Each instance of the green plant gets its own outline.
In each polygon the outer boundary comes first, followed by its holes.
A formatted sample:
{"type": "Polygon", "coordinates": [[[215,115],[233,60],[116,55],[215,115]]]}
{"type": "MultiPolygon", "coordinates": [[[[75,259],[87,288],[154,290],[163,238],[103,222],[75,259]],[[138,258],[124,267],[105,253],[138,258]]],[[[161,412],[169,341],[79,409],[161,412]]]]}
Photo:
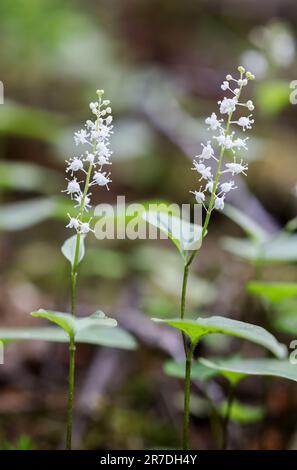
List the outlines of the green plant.
{"type": "Polygon", "coordinates": [[[184,266],[180,306],[180,318],[165,320],[155,319],[155,321],[164,322],[180,330],[182,335],[186,360],[184,376],[184,415],[182,444],[184,450],[189,448],[190,395],[191,371],[195,348],[200,338],[209,333],[217,332],[236,336],[254,341],[271,350],[276,356],[281,357],[286,354],[283,347],[279,345],[273,336],[263,329],[252,325],[217,316],[208,318],[199,318],[195,321],[186,319],[186,307],[187,289],[190,267],[200,250],[207,232],[213,210],[220,210],[224,209],[226,195],[236,187],[233,180],[226,181],[224,177],[230,175],[245,174],[247,167],[242,160],[238,161],[234,153],[241,149],[247,149],[246,140],[235,136],[235,131],[232,130],[233,126],[241,127],[243,131],[250,129],[253,122],[251,115],[234,118],[237,107],[242,106],[251,111],[254,107],[252,101],[242,102],[240,100],[243,89],[254,76],[243,68],[238,67],[240,75],[238,79],[228,75],[222,85],[222,90],[231,92],[231,98],[225,98],[219,102],[219,111],[226,120],[218,119],[215,113],[205,120],[210,129],[214,132],[213,141],[217,143],[219,150],[218,156],[216,156],[210,140],[203,147],[201,154],[196,157],[198,161],[194,160],[194,169],[200,176],[201,185],[199,191],[193,191],[198,206],[205,209],[206,215],[202,226],[191,224],[173,215],[169,217],[158,213],[149,212],[143,215],[147,222],[157,227],[168,236],[175,245],[182,257],[184,266]],[[210,166],[206,167],[205,162],[211,159],[215,161],[216,168],[214,176],[210,166]],[[224,162],[232,152],[234,161],[224,162]],[[235,89],[231,88],[231,83],[235,83],[235,89]],[[202,190],[202,182],[205,182],[205,186],[202,190]]]}

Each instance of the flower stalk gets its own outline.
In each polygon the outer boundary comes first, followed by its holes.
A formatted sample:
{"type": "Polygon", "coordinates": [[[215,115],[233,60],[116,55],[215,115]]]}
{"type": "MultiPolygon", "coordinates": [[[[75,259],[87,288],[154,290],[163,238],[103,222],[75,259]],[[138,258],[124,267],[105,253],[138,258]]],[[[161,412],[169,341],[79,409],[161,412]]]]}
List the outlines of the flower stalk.
{"type": "MultiPolygon", "coordinates": [[[[74,138],[76,145],[86,145],[91,149],[91,153],[87,150],[81,156],[75,157],[66,162],[67,164],[66,173],[70,172],[72,179],[67,179],[67,187],[64,191],[77,203],[74,207],[79,209],[75,218],[68,215],[70,220],[66,227],[76,231],[76,237],[74,257],[71,269],[71,314],[76,316],[77,279],[81,241],[81,237],[91,232],[94,232],[90,225],[91,219],[87,223],[85,220],[85,215],[91,207],[91,193],[89,193],[92,186],[105,186],[109,189],[108,185],[111,181],[109,173],[102,171],[104,165],[111,165],[110,158],[112,153],[109,147],[109,139],[113,131],[111,111],[109,100],[102,100],[104,90],[97,90],[98,101],[90,103],[90,108],[92,112],[96,117],[95,121],[87,120],[84,128],[74,133],[74,138]],[[83,189],[80,188],[83,181],[77,181],[77,177],[74,177],[74,173],[80,173],[85,175],[85,180],[83,189]],[[87,170],[83,167],[87,164],[87,170]]],[[[75,370],[75,341],[71,336],[69,348],[69,368],[68,391],[67,420],[66,443],[66,449],[70,450],[72,445],[73,406],[74,394],[75,370]]]]}
{"type": "MultiPolygon", "coordinates": [[[[201,247],[208,228],[213,210],[223,210],[226,196],[229,192],[237,188],[233,180],[222,180],[222,177],[230,175],[234,176],[240,174],[246,175],[248,165],[243,163],[243,159],[237,160],[236,153],[242,149],[247,150],[247,138],[235,137],[235,131],[231,131],[231,126],[236,126],[241,128],[244,133],[254,122],[251,114],[247,116],[242,116],[234,120],[233,115],[239,107],[247,108],[251,112],[254,108],[253,101],[240,102],[242,91],[249,81],[255,78],[250,72],[246,72],[241,65],[238,69],[240,75],[237,80],[228,74],[225,80],[221,86],[222,90],[230,92],[232,97],[224,97],[222,101],[218,101],[220,114],[227,117],[224,128],[224,118],[219,119],[215,113],[205,120],[210,129],[216,133],[212,138],[219,148],[219,155],[217,156],[210,140],[206,144],[202,144],[202,152],[194,158],[192,170],[196,171],[200,177],[198,182],[205,183],[205,187],[200,186],[199,190],[191,191],[194,195],[197,203],[205,209],[206,215],[201,234],[199,249],[191,251],[185,263],[181,295],[180,318],[185,319],[187,286],[190,267],[201,247]],[[230,150],[233,154],[233,162],[229,162],[223,167],[226,150],[230,150]],[[206,166],[205,162],[210,159],[214,159],[217,165],[214,177],[210,166],[206,166]],[[207,194],[211,195],[207,206],[207,194]],[[235,89],[230,86],[235,83],[235,89]]],[[[184,333],[183,340],[186,359],[185,370],[184,399],[183,449],[188,450],[190,395],[191,367],[195,347],[188,348],[184,333]]]]}

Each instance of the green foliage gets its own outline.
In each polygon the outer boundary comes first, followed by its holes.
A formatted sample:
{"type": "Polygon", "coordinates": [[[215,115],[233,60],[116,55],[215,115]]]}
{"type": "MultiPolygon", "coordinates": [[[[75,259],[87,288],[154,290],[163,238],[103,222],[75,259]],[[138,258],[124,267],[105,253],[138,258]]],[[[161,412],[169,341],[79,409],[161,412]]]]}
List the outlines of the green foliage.
{"type": "Polygon", "coordinates": [[[113,327],[117,326],[116,320],[109,318],[101,311],[96,312],[88,317],[78,318],[68,313],[56,312],[41,309],[31,313],[32,316],[44,318],[56,324],[62,328],[71,338],[75,338],[78,333],[86,328],[94,328],[104,326],[113,327]]]}
{"type": "Polygon", "coordinates": [[[289,105],[289,82],[286,80],[277,79],[273,80],[267,80],[257,83],[255,91],[256,93],[256,99],[257,105],[261,111],[267,115],[276,115],[282,110],[289,105]]]}
{"type": "Polygon", "coordinates": [[[188,222],[172,214],[169,209],[168,213],[164,213],[157,211],[148,211],[143,214],[143,218],[150,224],[157,228],[167,236],[175,245],[184,259],[186,260],[188,250],[197,249],[200,245],[201,241],[202,227],[188,222]]]}
{"type": "Polygon", "coordinates": [[[239,380],[247,376],[267,376],[284,378],[293,381],[297,381],[297,370],[296,366],[290,363],[289,360],[278,360],[266,358],[262,359],[249,359],[239,358],[223,359],[215,358],[210,360],[201,358],[199,362],[205,366],[211,368],[229,379],[230,375],[237,378],[239,380]]]}
{"type": "Polygon", "coordinates": [[[260,296],[272,302],[278,302],[285,299],[289,297],[297,297],[297,283],[273,282],[266,282],[252,281],[247,284],[248,291],[252,293],[260,296]]]}
{"type": "MultiPolygon", "coordinates": [[[[95,327],[91,326],[78,331],[75,340],[76,343],[91,344],[101,346],[132,350],[136,348],[137,344],[134,338],[126,331],[119,327],[97,326],[95,327]]],[[[69,343],[69,336],[63,329],[55,327],[27,327],[25,328],[0,328],[0,340],[5,344],[13,342],[24,341],[43,341],[63,343],[69,343]]]]}
{"type": "MultiPolygon", "coordinates": [[[[62,253],[64,256],[70,263],[72,267],[74,266],[76,247],[77,239],[77,235],[73,235],[64,242],[61,248],[62,253]]],[[[80,263],[84,257],[85,253],[85,246],[84,242],[85,238],[85,235],[80,235],[80,241],[78,258],[77,262],[80,263]]]]}
{"type": "Polygon", "coordinates": [[[176,319],[168,319],[164,320],[160,319],[152,319],[157,322],[162,322],[180,330],[187,334],[193,344],[197,343],[201,337],[211,333],[221,333],[237,337],[251,341],[266,348],[278,357],[285,357],[286,353],[286,347],[278,342],[275,337],[263,328],[255,325],[219,316],[212,316],[214,317],[203,318],[199,318],[195,321],[176,319]]]}
{"type": "MultiPolygon", "coordinates": [[[[209,368],[202,363],[194,361],[192,365],[191,374],[192,379],[205,380],[214,377],[218,373],[213,369],[209,368]]],[[[167,360],[164,365],[164,370],[167,375],[175,378],[184,379],[185,375],[185,362],[177,362],[173,360],[167,360]]]]}
{"type": "MultiPolygon", "coordinates": [[[[247,424],[255,422],[262,420],[265,415],[265,408],[261,406],[250,405],[244,404],[237,400],[233,400],[232,407],[230,413],[230,420],[242,424],[247,424]]],[[[219,412],[223,418],[228,410],[228,404],[225,400],[219,407],[219,412]]]]}
{"type": "Polygon", "coordinates": [[[259,264],[286,263],[295,262],[297,259],[297,234],[289,233],[284,230],[272,235],[267,232],[255,221],[239,210],[229,206],[227,206],[225,213],[232,220],[240,226],[247,234],[248,238],[223,237],[222,242],[223,248],[233,254],[247,261],[252,264],[259,264]]]}

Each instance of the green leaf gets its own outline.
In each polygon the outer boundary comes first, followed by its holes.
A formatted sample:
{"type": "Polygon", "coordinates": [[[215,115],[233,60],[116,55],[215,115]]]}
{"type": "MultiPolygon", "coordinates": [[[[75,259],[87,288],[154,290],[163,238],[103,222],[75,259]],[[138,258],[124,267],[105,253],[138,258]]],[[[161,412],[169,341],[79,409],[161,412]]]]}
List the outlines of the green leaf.
{"type": "MultiPolygon", "coordinates": [[[[77,237],[77,235],[73,235],[64,242],[61,248],[62,253],[65,257],[70,263],[72,267],[73,267],[75,256],[77,237]]],[[[78,259],[78,263],[80,263],[84,257],[85,253],[85,244],[84,246],[85,235],[81,235],[80,238],[79,254],[78,259]]]]}
{"type": "Polygon", "coordinates": [[[201,241],[202,227],[188,222],[176,216],[169,213],[154,211],[148,211],[143,213],[142,217],[150,224],[157,228],[167,236],[176,246],[183,257],[185,257],[188,250],[197,250],[201,245],[201,241]]]}
{"type": "Polygon", "coordinates": [[[252,263],[256,263],[260,261],[262,264],[293,262],[297,261],[297,235],[294,234],[281,233],[274,238],[262,244],[253,240],[224,237],[222,241],[223,248],[232,253],[252,263]]]}
{"type": "MultiPolygon", "coordinates": [[[[206,366],[201,363],[195,361],[192,365],[191,375],[193,379],[206,380],[218,374],[216,371],[206,366]]],[[[167,360],[164,365],[164,369],[165,373],[169,376],[178,378],[183,379],[185,378],[185,362],[178,362],[171,360],[167,360]]]]}
{"type": "MultiPolygon", "coordinates": [[[[87,327],[79,331],[78,332],[75,339],[76,343],[82,343],[131,350],[136,348],[137,344],[134,338],[127,332],[121,328],[117,327],[118,328],[103,326],[87,327]]],[[[45,341],[63,343],[69,343],[69,335],[63,329],[55,327],[34,327],[30,328],[0,328],[0,340],[4,343],[9,343],[19,341],[45,341]]]]}
{"type": "Polygon", "coordinates": [[[257,83],[255,90],[256,96],[256,100],[257,104],[263,113],[271,115],[277,114],[283,109],[289,105],[289,83],[287,80],[277,79],[272,80],[267,80],[257,83]]]}
{"type": "Polygon", "coordinates": [[[270,237],[269,233],[256,222],[244,213],[238,209],[226,203],[225,205],[223,213],[243,229],[248,236],[256,241],[261,242],[267,241],[270,237]]]}
{"type": "Polygon", "coordinates": [[[290,380],[297,381],[297,370],[296,365],[291,364],[288,360],[278,360],[266,358],[262,359],[245,359],[241,358],[223,359],[219,359],[215,358],[210,360],[202,358],[198,361],[205,366],[217,371],[218,372],[227,377],[230,373],[238,375],[242,377],[253,375],[258,376],[268,376],[284,378],[290,380]]]}
{"type": "Polygon", "coordinates": [[[0,229],[8,231],[15,230],[22,230],[41,222],[53,215],[56,205],[53,199],[47,198],[42,199],[34,199],[32,200],[6,204],[0,207],[0,229]]]}
{"type": "Polygon", "coordinates": [[[252,293],[263,297],[267,299],[272,302],[276,302],[280,301],[289,297],[297,297],[297,283],[273,282],[264,282],[252,281],[247,284],[248,291],[252,293]]]}
{"type": "Polygon", "coordinates": [[[104,326],[113,327],[117,326],[116,320],[106,317],[104,313],[100,311],[96,312],[88,317],[82,318],[78,318],[68,313],[56,312],[41,309],[36,312],[32,312],[31,315],[35,317],[39,317],[44,318],[56,324],[66,331],[69,337],[75,338],[78,332],[82,331],[86,328],[92,328],[100,326],[104,326]]]}
{"type": "MultiPolygon", "coordinates": [[[[241,424],[246,424],[256,422],[262,420],[265,415],[265,408],[261,406],[249,405],[244,404],[238,401],[239,400],[234,400],[232,406],[230,416],[230,421],[237,422],[241,424]]],[[[222,417],[226,415],[228,404],[225,400],[219,407],[219,411],[222,417]]]]}
{"type": "Polygon", "coordinates": [[[212,316],[214,317],[203,318],[199,318],[195,321],[176,319],[152,319],[155,321],[165,323],[182,331],[189,336],[191,342],[195,344],[203,336],[212,333],[220,333],[230,335],[251,341],[266,348],[278,357],[284,357],[286,354],[286,347],[278,342],[275,337],[263,328],[255,325],[235,320],[220,316],[212,316]]]}

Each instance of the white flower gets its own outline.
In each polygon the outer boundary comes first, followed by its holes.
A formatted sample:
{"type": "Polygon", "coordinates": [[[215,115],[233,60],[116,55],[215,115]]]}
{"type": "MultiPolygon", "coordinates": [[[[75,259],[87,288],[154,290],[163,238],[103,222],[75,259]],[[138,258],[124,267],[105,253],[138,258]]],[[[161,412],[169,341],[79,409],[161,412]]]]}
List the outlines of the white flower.
{"type": "Polygon", "coordinates": [[[202,152],[201,154],[196,156],[196,158],[207,159],[214,157],[214,151],[210,143],[210,141],[208,141],[206,146],[203,144],[201,144],[203,148],[202,152]]]}
{"type": "Polygon", "coordinates": [[[67,160],[66,163],[68,163],[68,167],[66,168],[66,172],[71,172],[72,175],[74,171],[75,172],[76,172],[80,170],[83,170],[83,163],[81,159],[75,157],[68,162],[67,160]]]}
{"type": "Polygon", "coordinates": [[[221,173],[229,172],[233,175],[232,176],[242,173],[246,176],[246,172],[248,168],[248,164],[242,164],[242,160],[240,163],[238,163],[234,161],[233,163],[227,163],[226,166],[227,170],[225,170],[221,173]]]}
{"type": "Polygon", "coordinates": [[[111,156],[111,152],[110,150],[104,142],[100,141],[97,143],[96,150],[98,152],[99,156],[102,156],[108,158],[111,156]]]}
{"type": "Polygon", "coordinates": [[[208,181],[205,187],[205,190],[209,192],[211,194],[213,192],[214,182],[215,181],[211,180],[209,181],[208,181]]]}
{"type": "Polygon", "coordinates": [[[249,111],[253,111],[254,109],[254,105],[252,101],[250,100],[248,101],[247,101],[246,105],[249,110],[249,111]]]}
{"type": "MultiPolygon", "coordinates": [[[[87,211],[91,208],[91,203],[90,205],[91,199],[89,194],[85,196],[84,201],[83,208],[86,212],[87,211]]],[[[74,206],[76,208],[80,208],[82,204],[83,200],[83,195],[81,194],[74,196],[74,200],[78,203],[74,206]]]]}
{"type": "Polygon", "coordinates": [[[94,173],[93,180],[93,184],[96,184],[100,186],[107,186],[108,189],[108,184],[113,181],[109,178],[110,173],[102,172],[101,172],[98,171],[94,173]]]}
{"type": "Polygon", "coordinates": [[[222,210],[224,209],[224,205],[225,195],[224,195],[220,197],[216,197],[215,200],[214,204],[214,208],[218,210],[222,210]]]}
{"type": "Polygon", "coordinates": [[[254,120],[251,114],[248,116],[239,116],[232,120],[233,112],[248,108],[253,111],[254,106],[252,101],[242,102],[240,100],[242,89],[248,84],[249,80],[252,80],[256,77],[241,66],[238,67],[239,76],[237,79],[229,73],[220,88],[232,96],[224,96],[221,101],[218,101],[219,111],[224,116],[220,120],[214,112],[204,122],[209,126],[208,129],[214,131],[212,137],[213,141],[207,141],[206,145],[202,144],[203,148],[201,154],[196,156],[197,160],[194,160],[192,169],[197,171],[201,176],[199,181],[205,180],[204,184],[200,187],[199,191],[191,191],[195,196],[197,203],[202,204],[208,215],[206,222],[206,230],[209,221],[209,217],[213,209],[223,210],[226,196],[232,190],[237,188],[233,180],[226,181],[222,182],[222,174],[228,174],[237,175],[241,174],[246,175],[248,165],[241,160],[240,162],[236,160],[235,151],[243,149],[247,150],[247,138],[240,138],[236,132],[239,126],[244,132],[251,129],[254,120]],[[217,163],[213,176],[211,167],[206,167],[205,161],[213,158],[217,163]],[[234,161],[225,164],[224,159],[226,156],[227,150],[231,150],[234,156],[234,161]],[[212,194],[208,200],[208,208],[206,202],[206,193],[212,194]],[[214,143],[220,149],[217,153],[214,143]]]}
{"type": "Polygon", "coordinates": [[[248,140],[248,138],[243,139],[239,138],[238,138],[233,141],[233,147],[239,149],[244,148],[246,151],[248,148],[246,144],[246,140],[248,140]]]}
{"type": "Polygon", "coordinates": [[[213,137],[217,140],[217,141],[219,145],[226,148],[227,149],[232,149],[234,144],[233,145],[232,135],[225,135],[222,133],[221,135],[213,137]]]}
{"type": "Polygon", "coordinates": [[[78,183],[76,178],[72,179],[74,180],[69,180],[68,182],[67,189],[62,192],[65,192],[71,196],[72,199],[73,197],[73,195],[76,194],[80,194],[81,192],[80,184],[78,183]]]}
{"type": "Polygon", "coordinates": [[[85,129],[81,129],[81,130],[74,133],[74,137],[75,143],[76,145],[88,143],[88,141],[87,139],[89,135],[87,131],[85,129]]]}
{"type": "Polygon", "coordinates": [[[89,153],[87,150],[85,160],[86,161],[92,164],[94,163],[94,161],[95,157],[93,153],[89,153]]]}
{"type": "Polygon", "coordinates": [[[82,234],[86,234],[90,232],[90,231],[94,232],[95,231],[91,229],[89,223],[85,222],[80,224],[80,233],[82,234]]]}
{"type": "Polygon", "coordinates": [[[98,156],[98,160],[97,160],[99,165],[102,167],[104,165],[111,165],[112,163],[104,156],[98,156]]]}
{"type": "Polygon", "coordinates": [[[72,179],[67,181],[67,189],[63,190],[75,201],[74,207],[79,210],[77,217],[71,217],[67,227],[75,229],[78,233],[87,234],[91,229],[89,223],[82,222],[84,214],[91,208],[91,195],[90,188],[95,185],[104,186],[108,189],[108,184],[111,183],[110,173],[100,171],[104,165],[111,165],[110,159],[112,152],[109,147],[109,139],[113,131],[110,101],[101,99],[105,91],[97,90],[98,100],[90,103],[89,106],[96,118],[87,120],[83,128],[74,133],[74,140],[76,145],[83,144],[88,145],[88,149],[79,157],[74,157],[67,161],[66,171],[71,173],[72,179]],[[81,171],[86,175],[84,181],[78,181],[73,176],[73,172],[81,171]]]}
{"type": "Polygon", "coordinates": [[[234,181],[230,181],[228,182],[222,183],[220,186],[220,188],[223,193],[227,193],[231,190],[236,188],[234,181]]]}
{"type": "Polygon", "coordinates": [[[236,98],[226,98],[226,97],[222,100],[224,101],[219,102],[220,106],[220,113],[223,114],[230,114],[234,112],[236,108],[237,100],[236,98]]]}
{"type": "Polygon", "coordinates": [[[69,222],[66,226],[66,228],[73,228],[77,230],[78,230],[80,224],[79,223],[78,219],[72,217],[71,218],[69,214],[68,215],[70,219],[69,222]]]}
{"type": "Polygon", "coordinates": [[[226,79],[226,82],[225,80],[221,86],[221,88],[224,92],[225,91],[229,88],[229,83],[226,79]]]}
{"type": "Polygon", "coordinates": [[[207,129],[216,130],[221,127],[221,121],[217,119],[217,117],[215,113],[213,112],[210,117],[206,118],[205,123],[210,127],[207,129]]]}
{"type": "Polygon", "coordinates": [[[192,195],[193,193],[195,197],[198,204],[203,204],[205,200],[205,194],[201,191],[191,191],[192,195]]]}
{"type": "Polygon", "coordinates": [[[250,119],[252,115],[250,115],[246,117],[243,116],[238,119],[238,121],[233,121],[236,123],[240,126],[242,127],[243,131],[246,131],[246,129],[251,129],[251,124],[255,123],[254,122],[254,119],[250,119]]]}
{"type": "Polygon", "coordinates": [[[211,167],[206,167],[203,163],[194,161],[194,167],[196,167],[192,169],[196,170],[196,171],[201,174],[201,179],[212,179],[211,167]]]}

